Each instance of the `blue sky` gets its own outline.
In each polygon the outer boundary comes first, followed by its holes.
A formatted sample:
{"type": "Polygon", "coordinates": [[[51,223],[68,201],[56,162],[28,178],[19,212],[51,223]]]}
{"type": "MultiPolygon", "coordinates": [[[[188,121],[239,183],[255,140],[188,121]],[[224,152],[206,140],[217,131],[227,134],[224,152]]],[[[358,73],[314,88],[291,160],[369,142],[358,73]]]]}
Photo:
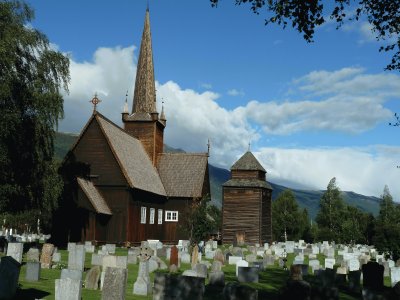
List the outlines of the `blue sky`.
{"type": "MultiPolygon", "coordinates": [[[[207,138],[212,142],[210,162],[228,169],[246,149],[249,142],[253,151],[268,171],[268,178],[275,182],[316,189],[324,189],[332,177],[336,176],[340,188],[378,197],[387,183],[395,199],[400,199],[400,188],[397,184],[400,172],[395,166],[400,163],[399,129],[387,125],[393,118],[394,112],[400,112],[400,73],[383,71],[390,58],[388,54],[378,52],[379,46],[365,21],[346,23],[339,31],[331,21],[317,30],[314,43],[308,44],[291,27],[284,30],[277,26],[264,26],[265,15],[252,14],[248,5],[235,6],[233,0],[221,0],[219,8],[212,8],[208,0],[189,1],[178,0],[174,1],[150,1],[150,15],[158,102],[164,101],[167,115],[166,144],[192,151],[206,151],[207,138]]],[[[79,132],[91,114],[90,99],[96,91],[102,100],[98,110],[119,124],[126,91],[131,106],[136,65],[147,1],[73,1],[30,1],[36,13],[36,19],[32,25],[45,33],[53,45],[71,57],[71,82],[69,95],[65,95],[65,119],[60,122],[60,131],[79,132]]]]}

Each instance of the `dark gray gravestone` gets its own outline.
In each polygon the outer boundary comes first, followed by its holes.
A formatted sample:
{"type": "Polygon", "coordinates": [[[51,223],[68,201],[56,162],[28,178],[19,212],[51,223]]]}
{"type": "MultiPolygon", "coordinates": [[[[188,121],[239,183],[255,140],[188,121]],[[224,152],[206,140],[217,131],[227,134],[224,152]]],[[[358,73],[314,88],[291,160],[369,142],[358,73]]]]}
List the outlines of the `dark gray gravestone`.
{"type": "Polygon", "coordinates": [[[248,286],[242,286],[235,282],[230,282],[224,287],[223,292],[224,299],[237,300],[257,300],[258,298],[258,291],[248,286]]]}
{"type": "Polygon", "coordinates": [[[26,281],[38,281],[40,278],[41,265],[38,261],[36,262],[27,262],[26,267],[26,275],[25,277],[26,281]]]}
{"type": "Polygon", "coordinates": [[[355,271],[349,271],[348,278],[349,284],[349,288],[352,292],[359,293],[361,290],[361,281],[360,283],[361,275],[361,271],[359,270],[355,271]]]}
{"type": "Polygon", "coordinates": [[[228,262],[229,262],[229,257],[232,256],[232,253],[228,252],[225,254],[225,261],[228,262]]]}
{"type": "Polygon", "coordinates": [[[263,271],[265,269],[264,266],[263,261],[256,261],[249,264],[251,265],[249,266],[254,267],[256,267],[260,270],[258,271],[263,271]]]}
{"type": "Polygon", "coordinates": [[[18,281],[20,269],[20,265],[15,259],[10,256],[6,256],[1,258],[0,265],[0,299],[12,299],[16,291],[18,285],[18,281]]]}
{"type": "Polygon", "coordinates": [[[99,282],[101,273],[101,269],[100,266],[93,266],[87,273],[85,279],[85,288],[88,289],[97,290],[99,286],[99,282]]]}
{"type": "Polygon", "coordinates": [[[376,262],[371,261],[366,264],[362,266],[363,278],[363,287],[374,290],[378,290],[379,291],[383,290],[384,286],[384,267],[376,262]]]}
{"type": "Polygon", "coordinates": [[[197,277],[207,278],[207,266],[203,264],[196,264],[195,268],[197,275],[197,277]]]}
{"type": "Polygon", "coordinates": [[[224,276],[224,272],[222,271],[216,271],[214,272],[210,272],[209,275],[209,283],[210,285],[219,286],[223,286],[225,285],[224,276]]]}
{"type": "Polygon", "coordinates": [[[308,271],[309,267],[307,264],[301,264],[302,276],[304,276],[308,275],[308,271]]]}
{"type": "Polygon", "coordinates": [[[238,281],[243,283],[248,282],[258,283],[259,279],[259,273],[258,275],[259,270],[258,267],[238,267],[238,281]]]}
{"type": "Polygon", "coordinates": [[[102,292],[102,300],[111,300],[109,299],[118,300],[125,300],[125,295],[127,276],[127,269],[107,267],[105,272],[105,276],[104,281],[102,292]]]}
{"type": "Polygon", "coordinates": [[[336,274],[336,278],[335,282],[337,286],[346,286],[347,280],[347,275],[345,274],[336,274]]]}
{"type": "Polygon", "coordinates": [[[333,269],[327,269],[323,270],[316,270],[313,274],[317,276],[318,283],[323,287],[330,287],[335,286],[335,270],[333,269]]]}
{"type": "Polygon", "coordinates": [[[288,281],[284,290],[282,299],[286,300],[290,300],[294,299],[299,300],[308,300],[310,296],[311,292],[311,287],[309,283],[303,280],[288,280],[288,281]]]}
{"type": "Polygon", "coordinates": [[[202,300],[205,288],[205,279],[203,278],[184,276],[177,275],[165,273],[160,273],[156,272],[154,279],[153,296],[153,300],[185,300],[189,299],[194,300],[202,300]]]}

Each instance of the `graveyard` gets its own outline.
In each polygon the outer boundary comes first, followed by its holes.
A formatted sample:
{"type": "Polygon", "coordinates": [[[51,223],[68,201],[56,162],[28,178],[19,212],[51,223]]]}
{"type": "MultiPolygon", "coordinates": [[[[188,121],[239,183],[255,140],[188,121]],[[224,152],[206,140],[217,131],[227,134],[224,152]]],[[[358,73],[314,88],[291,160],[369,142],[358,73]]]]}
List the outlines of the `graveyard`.
{"type": "MultiPolygon", "coordinates": [[[[143,241],[140,247],[117,247],[113,243],[95,247],[90,241],[83,244],[69,243],[67,249],[58,249],[48,243],[39,244],[18,242],[9,243],[2,254],[0,266],[0,299],[193,299],[291,299],[284,297],[288,290],[285,286],[291,276],[290,272],[291,266],[297,265],[301,274],[300,278],[309,284],[311,299],[362,299],[364,294],[364,299],[395,299],[400,275],[400,267],[393,261],[380,254],[371,246],[357,245],[352,246],[331,244],[327,242],[312,244],[291,241],[260,245],[219,245],[215,242],[210,241],[202,245],[191,248],[188,241],[179,241],[178,245],[164,245],[156,240],[143,241]],[[37,244],[38,248],[30,247],[37,244]]],[[[292,286],[289,291],[296,293],[292,286]]]]}

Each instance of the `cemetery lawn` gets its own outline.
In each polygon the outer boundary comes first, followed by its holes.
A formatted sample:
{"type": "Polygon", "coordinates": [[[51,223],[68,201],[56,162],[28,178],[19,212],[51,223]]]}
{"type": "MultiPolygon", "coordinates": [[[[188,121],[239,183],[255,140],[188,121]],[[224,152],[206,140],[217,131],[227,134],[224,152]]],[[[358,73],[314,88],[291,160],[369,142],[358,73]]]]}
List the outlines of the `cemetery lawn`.
{"type": "MultiPolygon", "coordinates": [[[[26,264],[22,264],[19,280],[19,287],[15,299],[27,300],[32,299],[55,299],[55,280],[60,278],[62,268],[67,268],[68,255],[67,250],[58,250],[61,254],[61,262],[56,269],[41,269],[41,280],[37,282],[30,282],[25,280],[26,264]]],[[[284,270],[277,265],[268,267],[265,271],[260,272],[259,279],[259,283],[255,283],[243,284],[259,290],[259,299],[278,299],[281,290],[289,277],[289,272],[284,270]]],[[[136,280],[138,272],[138,264],[134,265],[128,264],[128,280],[126,290],[126,299],[152,299],[152,295],[144,296],[132,295],[133,285],[136,280]]],[[[208,281],[206,278],[206,287],[204,299],[214,300],[219,300],[223,299],[222,288],[208,286],[208,281]]],[[[232,282],[238,282],[236,278],[236,270],[234,265],[226,265],[222,268],[225,274],[225,283],[232,282]]],[[[101,291],[82,289],[82,299],[86,300],[93,299],[101,299],[101,291]]],[[[350,293],[344,289],[340,289],[340,299],[350,300],[351,299],[360,299],[361,295],[355,295],[350,293]]],[[[83,275],[83,280],[91,265],[91,254],[87,253],[85,260],[85,272],[83,275]]],[[[116,255],[127,255],[127,249],[121,248],[116,248],[116,255]]],[[[304,279],[309,282],[312,286],[316,284],[314,276],[308,275],[304,279]]],[[[179,271],[182,272],[187,269],[190,269],[190,264],[182,264],[179,271]]],[[[294,258],[294,254],[289,254],[287,263],[290,267],[294,258]]],[[[390,288],[390,278],[385,276],[385,286],[390,288]]],[[[318,258],[322,264],[325,257],[319,254],[318,258]]],[[[152,282],[154,279],[154,272],[150,274],[152,282]]],[[[306,256],[304,263],[308,263],[306,256]]]]}

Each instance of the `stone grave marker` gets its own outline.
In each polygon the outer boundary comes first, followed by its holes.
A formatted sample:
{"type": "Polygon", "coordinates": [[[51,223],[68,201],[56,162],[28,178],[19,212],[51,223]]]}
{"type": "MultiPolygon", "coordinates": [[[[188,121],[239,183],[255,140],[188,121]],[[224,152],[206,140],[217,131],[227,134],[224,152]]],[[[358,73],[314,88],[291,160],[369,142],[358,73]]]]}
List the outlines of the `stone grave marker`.
{"type": "Polygon", "coordinates": [[[245,260],[250,263],[253,262],[255,262],[257,260],[257,256],[253,254],[250,254],[245,256],[245,260]]]}
{"type": "Polygon", "coordinates": [[[363,265],[362,267],[363,279],[363,287],[366,288],[379,291],[383,290],[384,284],[384,267],[376,262],[372,261],[367,262],[369,263],[363,265]]]}
{"type": "Polygon", "coordinates": [[[102,295],[101,300],[117,299],[125,299],[125,294],[127,278],[127,269],[119,268],[107,267],[106,269],[102,291],[102,295]]]}
{"type": "Polygon", "coordinates": [[[207,270],[207,266],[203,264],[200,263],[196,264],[195,269],[195,270],[197,274],[197,277],[206,278],[207,278],[207,274],[208,274],[207,270]]]}
{"type": "Polygon", "coordinates": [[[85,254],[85,246],[83,245],[77,245],[69,252],[68,257],[68,269],[74,270],[78,270],[82,272],[84,270],[85,254]]]}
{"type": "Polygon", "coordinates": [[[220,261],[216,260],[214,260],[211,267],[211,272],[218,272],[222,270],[222,263],[220,261]]]}
{"type": "Polygon", "coordinates": [[[76,244],[77,243],[73,243],[69,242],[67,246],[68,253],[69,252],[71,251],[75,248],[76,244]]]}
{"type": "Polygon", "coordinates": [[[334,268],[335,260],[336,259],[330,258],[325,258],[325,268],[328,269],[332,269],[334,268]]]}
{"type": "Polygon", "coordinates": [[[349,271],[348,275],[349,287],[352,292],[359,293],[361,290],[361,284],[360,280],[361,276],[361,271],[359,270],[355,270],[357,271],[349,271]]]}
{"type": "Polygon", "coordinates": [[[20,270],[20,264],[13,257],[9,256],[1,257],[0,266],[0,299],[11,299],[14,297],[16,290],[18,286],[18,281],[20,270]]]}
{"type": "Polygon", "coordinates": [[[31,261],[26,263],[26,269],[25,280],[28,281],[39,281],[40,277],[41,266],[39,262],[35,262],[31,261]]]}
{"type": "Polygon", "coordinates": [[[244,283],[252,282],[254,283],[258,283],[259,279],[259,269],[256,267],[247,267],[239,266],[238,269],[238,281],[244,283]]]}
{"type": "Polygon", "coordinates": [[[285,243],[285,247],[286,253],[294,253],[295,242],[293,241],[286,241],[285,243]]]}
{"type": "Polygon", "coordinates": [[[21,264],[22,260],[23,248],[23,243],[10,243],[12,242],[8,243],[7,252],[7,256],[10,256],[14,258],[17,262],[21,264]]]}
{"type": "Polygon", "coordinates": [[[173,274],[157,273],[156,271],[154,280],[153,297],[154,300],[168,299],[181,300],[185,300],[189,299],[194,300],[202,300],[205,289],[205,280],[204,278],[185,276],[181,276],[173,274]]]}
{"type": "Polygon", "coordinates": [[[192,268],[194,268],[198,262],[199,256],[199,249],[197,245],[196,244],[193,248],[191,262],[192,268]]]}
{"type": "Polygon", "coordinates": [[[394,287],[396,283],[400,281],[400,267],[394,267],[390,269],[391,285],[393,287],[394,287]]]}
{"type": "Polygon", "coordinates": [[[54,245],[52,244],[47,243],[43,245],[40,260],[41,264],[41,268],[46,269],[47,269],[51,268],[52,260],[52,255],[54,251],[54,245]]]}
{"type": "Polygon", "coordinates": [[[60,280],[61,279],[65,279],[69,278],[70,279],[77,280],[81,281],[82,279],[82,271],[73,269],[62,269],[61,274],[60,280]]]}
{"type": "Polygon", "coordinates": [[[249,265],[250,264],[246,261],[244,260],[240,260],[236,262],[236,276],[238,276],[238,268],[241,267],[248,267],[249,265]]]}
{"type": "Polygon", "coordinates": [[[39,249],[35,248],[30,248],[26,254],[26,260],[29,262],[39,262],[39,260],[40,254],[39,249]]]}
{"type": "Polygon", "coordinates": [[[100,266],[94,266],[86,273],[85,282],[85,287],[86,289],[97,290],[99,287],[99,282],[101,273],[101,269],[100,266]]]}
{"type": "Polygon", "coordinates": [[[52,261],[55,263],[59,263],[61,260],[61,253],[57,252],[55,252],[54,254],[53,252],[52,261]]]}
{"type": "Polygon", "coordinates": [[[237,263],[237,262],[242,260],[242,257],[240,256],[230,256],[229,259],[229,265],[233,265],[237,263]]]}
{"type": "Polygon", "coordinates": [[[115,244],[107,244],[105,245],[106,251],[110,254],[115,254],[116,246],[115,244]]]}
{"type": "Polygon", "coordinates": [[[133,294],[146,296],[147,295],[151,292],[151,284],[149,274],[149,261],[151,256],[151,252],[149,250],[149,246],[147,242],[142,242],[141,247],[141,252],[139,256],[139,269],[137,279],[135,283],[134,284],[133,290],[133,294]]]}
{"type": "Polygon", "coordinates": [[[55,282],[55,300],[80,300],[81,298],[81,281],[68,278],[64,279],[56,279],[55,282]]]}
{"type": "Polygon", "coordinates": [[[258,296],[258,290],[255,289],[245,285],[240,285],[239,283],[233,282],[228,282],[230,283],[226,284],[223,290],[223,299],[251,300],[255,300],[259,299],[258,296]]]}
{"type": "Polygon", "coordinates": [[[272,255],[264,255],[263,259],[264,269],[267,266],[273,266],[275,263],[275,257],[272,255]]]}
{"type": "Polygon", "coordinates": [[[213,259],[221,262],[221,264],[224,264],[225,262],[225,257],[221,249],[217,249],[214,251],[214,255],[213,259]]]}
{"type": "Polygon", "coordinates": [[[171,247],[170,260],[170,265],[174,265],[178,267],[180,266],[179,261],[178,253],[178,249],[175,245],[171,247]]]}
{"type": "Polygon", "coordinates": [[[209,284],[215,286],[223,286],[225,285],[224,276],[224,272],[222,271],[214,271],[209,273],[209,284]]]}
{"type": "Polygon", "coordinates": [[[101,254],[97,254],[93,253],[91,257],[91,265],[94,266],[102,266],[103,262],[103,257],[105,256],[101,254]]]}
{"type": "Polygon", "coordinates": [[[356,271],[360,269],[360,263],[358,259],[350,259],[348,263],[349,271],[356,271]]]}

